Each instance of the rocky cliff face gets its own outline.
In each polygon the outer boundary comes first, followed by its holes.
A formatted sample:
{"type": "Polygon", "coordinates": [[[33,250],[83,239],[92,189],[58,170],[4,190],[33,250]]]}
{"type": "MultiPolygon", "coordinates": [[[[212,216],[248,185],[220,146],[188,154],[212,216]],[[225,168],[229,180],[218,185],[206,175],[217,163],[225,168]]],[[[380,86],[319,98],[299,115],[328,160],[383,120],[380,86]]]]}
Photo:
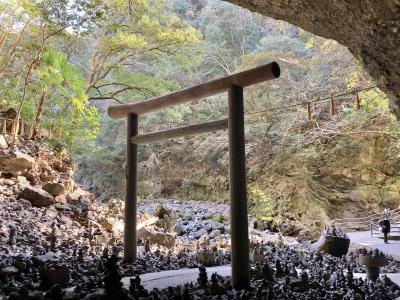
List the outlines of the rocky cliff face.
{"type": "MultiPolygon", "coordinates": [[[[280,229],[284,234],[316,235],[323,226],[329,224],[330,220],[336,218],[364,216],[380,212],[386,207],[395,208],[400,204],[400,158],[398,148],[398,136],[390,134],[388,129],[391,123],[388,117],[371,114],[367,123],[351,131],[344,131],[340,128],[332,129],[334,125],[343,122],[343,116],[329,123],[320,125],[330,129],[329,134],[318,136],[316,129],[307,130],[299,136],[290,137],[284,150],[280,145],[282,141],[275,141],[273,128],[266,132],[267,139],[260,137],[252,139],[249,134],[246,147],[249,203],[250,210],[269,229],[280,229]]],[[[156,153],[159,169],[141,173],[140,191],[142,197],[165,195],[172,197],[191,199],[208,199],[218,201],[229,200],[228,154],[226,134],[222,132],[218,135],[203,136],[193,140],[169,142],[156,153]],[[158,183],[149,174],[159,177],[158,183]]]]}
{"type": "Polygon", "coordinates": [[[293,0],[289,1],[273,0],[228,0],[233,3],[273,18],[286,21],[322,37],[333,39],[348,47],[355,57],[360,59],[367,70],[379,82],[390,97],[392,109],[399,119],[400,115],[400,61],[399,57],[400,39],[400,2],[397,0],[375,1],[349,0],[323,0],[319,1],[307,0],[293,0]]]}
{"type": "Polygon", "coordinates": [[[41,207],[45,207],[57,203],[64,205],[70,203],[77,207],[87,207],[94,198],[91,194],[82,190],[80,186],[75,183],[73,177],[75,170],[75,165],[62,151],[52,150],[44,143],[23,139],[21,138],[15,146],[11,146],[11,137],[7,135],[0,135],[0,140],[3,142],[0,151],[0,196],[11,199],[21,199],[29,201],[32,206],[41,207]]]}

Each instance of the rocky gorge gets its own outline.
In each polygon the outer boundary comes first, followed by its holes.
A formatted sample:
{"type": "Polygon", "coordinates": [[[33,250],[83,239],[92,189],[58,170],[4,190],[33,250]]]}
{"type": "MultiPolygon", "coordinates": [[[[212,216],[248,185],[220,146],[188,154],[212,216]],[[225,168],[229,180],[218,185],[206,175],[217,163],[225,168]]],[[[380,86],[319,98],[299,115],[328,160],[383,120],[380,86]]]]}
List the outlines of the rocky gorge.
{"type": "MultiPolygon", "coordinates": [[[[108,299],[114,297],[122,299],[306,299],[311,295],[336,299],[349,299],[356,294],[363,299],[392,299],[400,294],[399,288],[387,278],[373,283],[353,278],[352,272],[364,273],[365,269],[357,260],[358,254],[353,252],[341,258],[320,254],[313,254],[298,240],[265,230],[259,230],[256,219],[251,217],[250,239],[252,258],[252,285],[249,291],[233,291],[229,279],[213,274],[210,279],[204,266],[226,265],[230,263],[230,245],[229,206],[222,203],[165,199],[141,201],[138,205],[138,226],[139,251],[137,261],[133,264],[123,262],[120,258],[123,251],[123,202],[116,199],[103,203],[94,199],[93,195],[83,190],[73,179],[75,167],[67,155],[50,147],[45,141],[35,141],[20,139],[17,145],[11,146],[10,136],[0,136],[3,143],[1,152],[0,207],[0,299],[108,299]],[[196,268],[200,266],[199,281],[181,287],[162,290],[147,291],[140,283],[140,274],[185,268],[196,268]],[[130,287],[122,288],[121,277],[132,277],[130,287]],[[324,287],[329,281],[332,287],[328,290],[324,287]]],[[[388,257],[389,265],[382,270],[386,272],[398,272],[400,264],[394,257],[388,257]]]]}
{"type": "MultiPolygon", "coordinates": [[[[317,127],[303,130],[301,122],[295,132],[282,137],[280,125],[275,123],[258,127],[258,135],[252,135],[252,126],[248,127],[246,144],[247,174],[249,209],[259,227],[284,234],[306,238],[317,238],[322,229],[336,218],[361,217],[380,212],[385,208],[396,209],[400,204],[400,161],[398,153],[398,126],[388,115],[377,112],[368,113],[367,117],[361,113],[354,113],[351,118],[343,114],[329,120],[319,123],[317,127]]],[[[162,198],[207,200],[219,203],[229,203],[228,153],[226,132],[221,132],[195,138],[188,138],[168,141],[162,144],[147,145],[140,148],[141,161],[139,171],[138,193],[141,199],[155,199],[162,198]]],[[[85,187],[101,197],[108,194],[121,195],[124,191],[124,171],[118,170],[111,172],[105,181],[84,162],[77,176],[85,187]]]]}

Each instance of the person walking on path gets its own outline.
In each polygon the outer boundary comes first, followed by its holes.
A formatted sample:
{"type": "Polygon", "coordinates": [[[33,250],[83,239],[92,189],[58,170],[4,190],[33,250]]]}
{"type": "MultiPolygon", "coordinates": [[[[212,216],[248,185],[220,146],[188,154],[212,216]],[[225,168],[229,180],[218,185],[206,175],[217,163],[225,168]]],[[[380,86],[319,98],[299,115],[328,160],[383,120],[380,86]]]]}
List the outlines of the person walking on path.
{"type": "Polygon", "coordinates": [[[380,221],[380,225],[382,229],[382,233],[384,234],[384,241],[387,245],[389,243],[388,240],[388,235],[390,232],[390,221],[389,221],[387,216],[386,216],[380,221]]]}

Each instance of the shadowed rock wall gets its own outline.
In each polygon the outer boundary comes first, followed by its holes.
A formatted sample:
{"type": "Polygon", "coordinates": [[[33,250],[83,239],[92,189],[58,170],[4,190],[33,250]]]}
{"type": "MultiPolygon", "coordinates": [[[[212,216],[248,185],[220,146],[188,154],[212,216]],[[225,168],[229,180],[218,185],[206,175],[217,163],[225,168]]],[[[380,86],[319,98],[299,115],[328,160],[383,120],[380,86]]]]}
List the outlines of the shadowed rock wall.
{"type": "Polygon", "coordinates": [[[346,46],[356,58],[360,59],[368,72],[374,77],[391,99],[391,108],[399,120],[400,116],[400,0],[382,0],[378,1],[364,0],[259,0],[228,0],[233,3],[270,17],[286,21],[322,37],[333,39],[346,46]]]}

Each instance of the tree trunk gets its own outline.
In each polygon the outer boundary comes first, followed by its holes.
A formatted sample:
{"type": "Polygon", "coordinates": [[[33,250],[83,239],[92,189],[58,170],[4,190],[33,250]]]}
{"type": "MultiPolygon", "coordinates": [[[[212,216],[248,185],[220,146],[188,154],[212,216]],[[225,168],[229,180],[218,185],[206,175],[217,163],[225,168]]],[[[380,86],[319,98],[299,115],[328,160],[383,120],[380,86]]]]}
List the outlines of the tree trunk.
{"type": "Polygon", "coordinates": [[[34,128],[32,137],[33,139],[36,138],[39,131],[39,127],[44,109],[44,105],[46,101],[48,93],[48,89],[46,85],[42,88],[42,92],[41,94],[39,103],[35,118],[34,128]]]}
{"type": "Polygon", "coordinates": [[[23,94],[18,107],[17,112],[15,119],[16,126],[15,126],[13,131],[12,134],[13,139],[12,144],[15,145],[17,137],[17,133],[19,129],[19,123],[22,110],[24,104],[26,99],[27,92],[29,81],[30,76],[33,68],[38,59],[36,59],[30,64],[25,77],[24,84],[23,94]]]}

